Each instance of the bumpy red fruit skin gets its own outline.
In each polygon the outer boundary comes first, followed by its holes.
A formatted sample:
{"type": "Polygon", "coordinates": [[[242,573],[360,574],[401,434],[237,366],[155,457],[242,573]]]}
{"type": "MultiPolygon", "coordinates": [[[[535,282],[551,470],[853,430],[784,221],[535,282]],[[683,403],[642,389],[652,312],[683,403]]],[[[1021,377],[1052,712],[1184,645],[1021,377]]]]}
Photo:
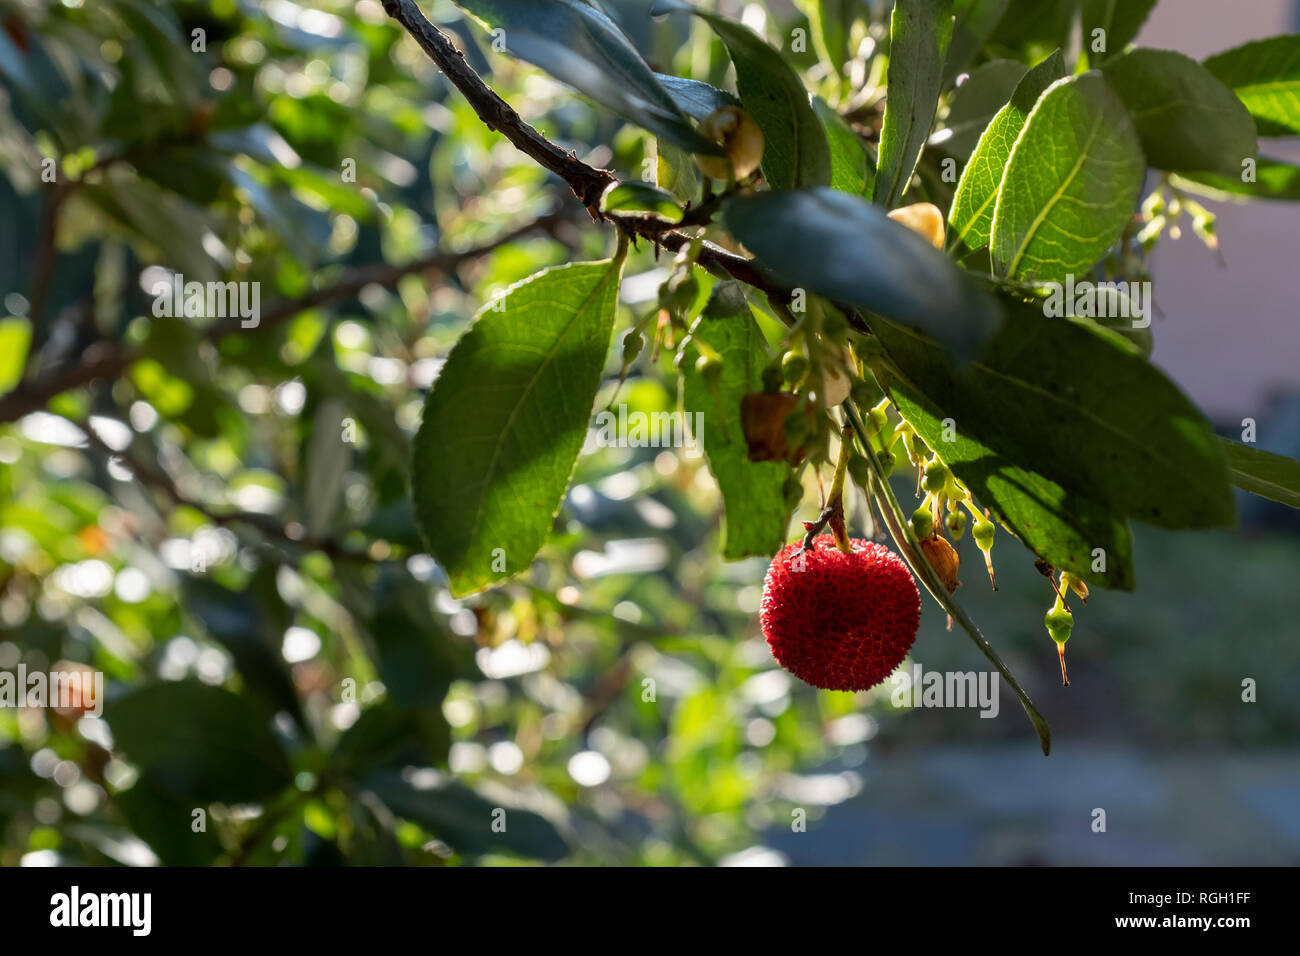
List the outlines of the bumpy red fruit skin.
{"type": "Polygon", "coordinates": [[[833,690],[862,691],[881,683],[903,660],[914,641],[920,619],[920,596],[909,569],[895,553],[880,545],[853,538],[851,554],[838,551],[830,534],[815,538],[816,549],[802,555],[803,570],[798,570],[800,541],[785,547],[774,558],[765,579],[760,616],[763,635],[780,665],[813,687],[833,690]]]}

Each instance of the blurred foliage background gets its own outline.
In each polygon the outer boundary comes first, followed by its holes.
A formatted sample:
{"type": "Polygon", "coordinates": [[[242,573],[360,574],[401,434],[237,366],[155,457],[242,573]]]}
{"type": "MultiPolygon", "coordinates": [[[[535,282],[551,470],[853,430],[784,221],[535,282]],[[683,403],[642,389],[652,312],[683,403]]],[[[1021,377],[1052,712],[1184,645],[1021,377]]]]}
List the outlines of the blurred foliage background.
{"type": "MultiPolygon", "coordinates": [[[[565,860],[596,865],[800,861],[800,839],[848,848],[837,863],[880,859],[834,808],[880,799],[925,805],[924,779],[890,759],[943,744],[974,755],[973,776],[997,786],[1034,788],[1060,767],[1015,762],[1038,745],[1009,693],[994,721],[968,711],[896,709],[888,685],[859,696],[813,691],[777,669],[756,627],[764,561],[722,562],[718,549],[720,501],[703,461],[675,449],[600,448],[584,456],[550,543],[526,575],[467,601],[453,601],[416,535],[408,497],[409,446],[425,395],[450,347],[492,292],[547,265],[608,254],[612,240],[555,181],[483,125],[375,0],[297,3],[7,0],[0,4],[0,324],[0,390],[99,358],[117,369],[32,407],[9,403],[0,434],[0,670],[88,666],[106,675],[104,720],[43,708],[0,709],[0,864],[420,864],[565,860]],[[152,286],[173,271],[190,280],[260,282],[260,327],[154,316],[152,286]],[[356,442],[333,440],[340,416],[355,422],[356,442]],[[799,809],[808,815],[808,835],[790,829],[799,809]]],[[[1255,531],[1178,537],[1139,530],[1137,594],[1100,594],[1077,619],[1068,692],[1058,688],[1056,654],[1040,625],[1047,587],[1024,550],[1000,549],[998,594],[990,594],[974,547],[961,597],[1052,719],[1062,760],[1118,741],[1137,754],[1285,754],[1300,727],[1294,588],[1300,557],[1293,534],[1255,531]],[[1268,688],[1252,706],[1239,701],[1244,676],[1268,688]]],[[[425,12],[458,39],[470,62],[530,123],[589,162],[637,179],[652,141],[532,69],[490,52],[487,36],[451,3],[437,0],[425,12]]],[[[726,56],[701,24],[649,22],[639,2],[608,3],[654,66],[726,85],[726,56]]],[[[620,389],[614,354],[601,398],[647,412],[676,407],[677,382],[670,362],[643,363],[620,389]]],[[[927,603],[914,657],[930,670],[981,669],[979,654],[927,603]]],[[[643,247],[628,263],[619,328],[646,314],[668,270],[643,247]]],[[[984,818],[959,806],[937,810],[973,834],[969,861],[1054,859],[1043,847],[986,847],[984,818]]],[[[1217,819],[1246,862],[1294,851],[1226,814],[1217,819]]],[[[1087,790],[1019,815],[1025,833],[1096,805],[1087,790]]],[[[945,860],[941,831],[918,836],[907,863],[945,860]]],[[[772,3],[783,24],[801,23],[798,10],[772,3]]],[[[817,487],[807,488],[802,517],[814,517],[817,487]]]]}

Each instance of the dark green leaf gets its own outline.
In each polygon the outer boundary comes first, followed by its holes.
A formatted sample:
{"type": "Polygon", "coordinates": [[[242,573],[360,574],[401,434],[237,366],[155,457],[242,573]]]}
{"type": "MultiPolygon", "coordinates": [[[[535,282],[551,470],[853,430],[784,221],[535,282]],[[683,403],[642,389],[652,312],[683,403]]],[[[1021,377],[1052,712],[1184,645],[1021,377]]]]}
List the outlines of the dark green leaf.
{"type": "Polygon", "coordinates": [[[827,188],[735,197],[724,205],[724,218],[729,230],[751,250],[760,264],[784,282],[825,296],[842,304],[872,311],[923,330],[959,353],[970,354],[995,326],[996,306],[957,265],[921,237],[888,218],[881,209],[861,199],[827,188]]]}
{"type": "Polygon", "coordinates": [[[699,171],[690,155],[667,141],[657,139],[656,183],[665,189],[680,203],[693,202],[699,197],[701,184],[699,171]]]}
{"type": "Polygon", "coordinates": [[[1255,119],[1259,136],[1281,136],[1300,133],[1300,35],[1290,34],[1253,42],[1212,56],[1205,61],[1204,66],[1232,90],[1255,119]]]}
{"type": "Polygon", "coordinates": [[[416,710],[401,708],[389,699],[366,708],[355,722],[340,737],[330,759],[331,769],[342,775],[357,776],[383,768],[398,768],[408,765],[426,766],[445,764],[450,746],[450,729],[439,708],[416,710]]]}
{"type": "Polygon", "coordinates": [[[814,46],[820,61],[831,67],[837,76],[842,76],[846,64],[853,51],[850,50],[850,33],[854,20],[865,11],[862,0],[800,0],[796,5],[808,18],[814,46]]]}
{"type": "Polygon", "coordinates": [[[1157,0],[1082,0],[1082,40],[1085,48],[1094,64],[1123,52],[1126,46],[1136,38],[1142,26],[1156,5],[1157,0]],[[1092,52],[1097,38],[1095,30],[1104,30],[1104,52],[1092,52]]]}
{"type": "Polygon", "coordinates": [[[742,105],[759,126],[764,136],[763,175],[773,189],[783,190],[803,186],[824,185],[830,183],[831,169],[830,152],[821,123],[814,112],[802,81],[778,52],[750,29],[720,16],[696,9],[680,0],[658,0],[651,12],[689,11],[706,20],[728,49],[736,71],[736,83],[742,105]]]}
{"type": "Polygon", "coordinates": [[[281,653],[281,642],[290,620],[288,612],[276,589],[274,568],[267,564],[254,577],[245,593],[232,591],[204,577],[187,576],[182,579],[182,600],[187,611],[200,622],[210,637],[229,652],[248,690],[264,700],[272,713],[287,712],[303,729],[307,726],[295,688],[281,653]]]}
{"type": "Polygon", "coordinates": [[[455,663],[450,648],[450,638],[441,619],[434,615],[429,604],[429,590],[403,570],[385,568],[374,588],[375,612],[369,628],[370,638],[376,649],[375,657],[380,677],[389,695],[400,707],[438,710],[452,680],[455,663]]]}
{"type": "Polygon", "coordinates": [[[952,29],[951,0],[896,0],[891,21],[886,107],[881,131],[877,165],[878,173],[873,190],[873,201],[888,208],[899,205],[907,189],[921,152],[930,134],[942,84],[942,69],[952,29]]]}
{"type": "Polygon", "coordinates": [[[830,150],[831,164],[831,188],[861,196],[869,195],[874,179],[875,172],[871,160],[861,139],[835,111],[819,97],[814,97],[813,106],[824,128],[830,150]]]}
{"type": "Polygon", "coordinates": [[[968,65],[991,35],[1006,10],[1009,0],[955,0],[953,7],[954,15],[954,27],[945,62],[944,85],[949,85],[968,65]]]}
{"type": "Polygon", "coordinates": [[[505,46],[510,53],[537,66],[620,115],[692,152],[719,154],[719,148],[698,135],[625,35],[596,5],[579,0],[458,0],[458,4],[492,27],[503,29],[505,46]]]}
{"type": "Polygon", "coordinates": [[[352,457],[352,448],[343,438],[343,420],[349,416],[349,409],[341,399],[331,397],[321,402],[314,415],[310,442],[306,450],[306,465],[304,501],[308,536],[314,539],[325,537],[332,529],[341,503],[348,464],[352,457]]]}
{"type": "Polygon", "coordinates": [[[734,95],[702,81],[663,74],[655,74],[656,78],[665,89],[681,111],[693,119],[701,121],[724,106],[739,106],[740,102],[734,95]]]}
{"type": "Polygon", "coordinates": [[[1008,160],[996,202],[991,242],[994,259],[1001,273],[1014,278],[1059,281],[1090,268],[1119,239],[1132,214],[1142,182],[1145,165],[1140,143],[1123,106],[1096,71],[1059,81],[1048,88],[1030,114],[1008,160]]]}
{"type": "Polygon", "coordinates": [[[1300,508],[1300,461],[1278,455],[1237,442],[1222,439],[1233,483],[1249,492],[1287,505],[1293,508],[1300,508]]]}
{"type": "Polygon", "coordinates": [[[194,801],[177,796],[156,787],[150,776],[138,778],[130,788],[114,795],[113,802],[136,835],[146,842],[165,866],[210,866],[223,851],[212,821],[208,818],[203,830],[195,831],[194,801]]]}
{"type": "Polygon", "coordinates": [[[960,159],[968,157],[993,118],[1008,102],[1028,70],[1025,65],[1013,60],[995,59],[982,65],[972,72],[954,92],[944,128],[933,135],[929,143],[960,159]]]}
{"type": "Polygon", "coordinates": [[[507,806],[485,798],[457,781],[434,771],[423,770],[416,774],[378,773],[368,778],[364,783],[394,814],[417,823],[464,855],[508,854],[553,861],[568,855],[570,849],[553,823],[535,812],[507,806]]]}
{"type": "Polygon", "coordinates": [[[694,368],[700,351],[688,344],[682,365],[683,406],[696,441],[702,443],[712,472],[719,485],[726,513],[724,555],[728,559],[774,554],[784,543],[789,517],[783,490],[789,468],[782,462],[750,462],[740,414],[741,400],[746,393],[761,390],[761,373],[769,358],[764,339],[746,302],[742,288],[734,281],[716,284],[702,314],[692,328],[690,343],[703,342],[723,358],[717,379],[710,380],[694,368]]]}
{"type": "Polygon", "coordinates": [[[622,261],[575,264],[543,271],[510,288],[494,305],[489,305],[453,349],[426,402],[423,420],[414,445],[413,490],[417,518],[432,553],[446,569],[454,595],[464,595],[525,569],[545,541],[583,443],[612,330],[622,261]]]}
{"type": "Polygon", "coordinates": [[[1128,110],[1149,164],[1160,169],[1240,173],[1242,160],[1257,154],[1255,127],[1250,115],[1234,94],[1194,59],[1173,51],[1138,48],[1106,62],[1102,69],[1107,81],[1128,110]]]}
{"type": "Polygon", "coordinates": [[[1064,64],[1059,49],[1027,73],[1016,87],[1009,101],[991,120],[967,163],[955,194],[949,218],[949,226],[959,240],[973,251],[989,244],[999,189],[1010,155],[1031,111],[1046,88],[1064,75],[1064,64]]]}
{"type": "Polygon", "coordinates": [[[116,746],[161,791],[172,796],[193,800],[195,806],[212,802],[235,803],[260,801],[289,785],[293,777],[283,751],[267,725],[249,701],[226,690],[192,680],[148,684],[105,708],[116,746]]]}
{"type": "Polygon", "coordinates": [[[1197,408],[1129,342],[1095,324],[1048,318],[1034,306],[1006,302],[1006,324],[968,368],[960,369],[937,347],[909,329],[881,324],[877,331],[899,376],[955,422],[957,433],[982,444],[1021,469],[1039,473],[1073,494],[1107,506],[1117,518],[1127,516],[1164,527],[1193,528],[1231,524],[1235,517],[1225,461],[1211,428],[1197,408]]]}
{"type": "MultiPolygon", "coordinates": [[[[983,504],[1035,554],[1044,558],[1056,568],[1072,571],[1091,583],[1106,588],[1131,590],[1134,583],[1131,550],[1131,537],[1124,521],[1113,516],[1108,508],[1084,496],[1068,491],[1044,476],[1016,465],[964,431],[958,429],[954,442],[944,442],[944,419],[962,414],[960,409],[940,407],[902,375],[890,379],[889,392],[899,412],[983,504]],[[1093,572],[1093,549],[1102,547],[1106,556],[1105,573],[1093,572]]],[[[904,341],[889,353],[902,369],[910,367],[921,358],[904,341]]]]}

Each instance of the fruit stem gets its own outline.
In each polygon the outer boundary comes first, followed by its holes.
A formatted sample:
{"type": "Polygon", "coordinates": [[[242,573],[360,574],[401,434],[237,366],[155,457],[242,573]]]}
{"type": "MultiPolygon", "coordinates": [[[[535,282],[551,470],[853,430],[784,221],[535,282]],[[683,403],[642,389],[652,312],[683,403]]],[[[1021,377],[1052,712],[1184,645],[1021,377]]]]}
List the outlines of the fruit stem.
{"type": "Polygon", "coordinates": [[[851,426],[846,423],[841,427],[839,452],[827,508],[830,513],[829,524],[835,539],[837,549],[844,553],[851,553],[852,547],[847,530],[843,507],[843,494],[848,462],[852,451],[853,435],[851,426]]]}

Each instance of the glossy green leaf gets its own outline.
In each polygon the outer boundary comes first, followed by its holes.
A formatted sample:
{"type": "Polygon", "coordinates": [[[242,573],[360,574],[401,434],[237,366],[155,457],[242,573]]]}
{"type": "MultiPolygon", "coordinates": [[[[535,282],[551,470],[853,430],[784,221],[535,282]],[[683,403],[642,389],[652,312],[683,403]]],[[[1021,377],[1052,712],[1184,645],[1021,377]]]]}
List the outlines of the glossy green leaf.
{"type": "Polygon", "coordinates": [[[109,704],[105,712],[117,749],[164,793],[193,800],[195,806],[212,802],[239,803],[260,801],[291,784],[292,772],[283,751],[268,726],[248,700],[229,691],[193,680],[150,683],[109,704]]]}
{"type": "Polygon", "coordinates": [[[1029,115],[1042,93],[1054,82],[1065,75],[1064,63],[1059,49],[1027,73],[1017,85],[1010,98],[989,123],[965,166],[955,194],[949,217],[949,227],[955,237],[971,250],[983,249],[990,241],[998,193],[1008,160],[1029,115]]]}
{"type": "Polygon", "coordinates": [[[21,317],[0,318],[0,394],[10,391],[21,380],[27,358],[31,336],[31,328],[28,319],[21,317]]]}
{"type": "Polygon", "coordinates": [[[831,164],[831,177],[830,184],[832,188],[857,195],[869,195],[874,179],[874,166],[861,139],[847,123],[820,97],[814,97],[813,106],[824,128],[830,150],[831,164]]]}
{"type": "Polygon", "coordinates": [[[1141,145],[1123,106],[1096,71],[1057,81],[1039,98],[1016,142],[1006,166],[995,207],[991,243],[993,257],[1001,274],[1014,278],[1063,282],[1065,275],[1085,272],[1118,240],[1132,216],[1145,169],[1141,145]]]}
{"type": "Polygon", "coordinates": [[[750,462],[740,414],[743,395],[762,389],[761,372],[769,360],[763,337],[748,306],[743,290],[735,281],[716,284],[700,318],[694,323],[682,363],[682,402],[696,442],[702,443],[711,471],[719,485],[725,510],[723,555],[729,559],[773,554],[784,544],[789,517],[783,490],[789,468],[782,462],[750,462]],[[712,381],[694,368],[700,354],[696,342],[702,342],[720,356],[723,364],[712,381]]]}
{"type": "Polygon", "coordinates": [[[1106,62],[1102,68],[1106,80],[1128,110],[1149,164],[1162,169],[1218,172],[1231,175],[1240,172],[1242,160],[1255,155],[1257,148],[1254,122],[1241,101],[1208,70],[1189,57],[1173,51],[1138,48],[1106,62]]]}
{"type": "Polygon", "coordinates": [[[950,155],[962,158],[969,156],[992,119],[1007,103],[1027,71],[1026,66],[1018,61],[995,59],[976,68],[954,91],[949,111],[944,121],[945,126],[931,137],[930,145],[941,149],[950,155]]]}
{"type": "Polygon", "coordinates": [[[1004,326],[969,367],[960,370],[943,351],[912,330],[881,324],[876,330],[890,358],[892,370],[954,422],[957,433],[982,444],[1024,471],[1035,471],[1073,494],[1107,507],[1116,518],[1129,517],[1169,528],[1198,528],[1231,524],[1236,518],[1224,458],[1212,429],[1198,409],[1130,343],[1095,324],[1048,318],[1034,306],[1007,302],[1004,326]]]}
{"type": "Polygon", "coordinates": [[[1300,34],[1290,34],[1249,43],[1212,56],[1204,61],[1204,66],[1235,93],[1256,121],[1258,134],[1262,136],[1282,136],[1300,133],[1300,34]]]}
{"type": "Polygon", "coordinates": [[[764,136],[763,175],[772,188],[779,190],[829,184],[831,176],[831,160],[825,132],[809,101],[809,96],[800,78],[777,51],[750,29],[718,15],[697,9],[681,0],[657,0],[650,11],[654,14],[680,11],[693,13],[707,21],[729,51],[736,73],[736,83],[742,105],[759,126],[764,136]]]}
{"type": "Polygon", "coordinates": [[[632,181],[616,184],[607,189],[601,200],[601,208],[604,213],[616,213],[651,214],[672,222],[680,222],[684,212],[671,193],[648,184],[632,181]]]}
{"type": "Polygon", "coordinates": [[[597,5],[578,0],[458,0],[458,5],[503,33],[505,48],[513,55],[536,65],[621,116],[690,151],[717,154],[720,149],[700,136],[682,113],[628,38],[597,5]]]}
{"type": "Polygon", "coordinates": [[[433,554],[446,569],[454,595],[467,594],[525,569],[544,543],[582,446],[612,331],[622,261],[575,264],[543,271],[510,288],[495,304],[487,306],[452,351],[425,404],[423,421],[415,441],[412,487],[418,521],[433,554]]]}
{"type": "Polygon", "coordinates": [[[808,19],[814,47],[821,62],[831,67],[837,75],[841,75],[852,52],[849,48],[850,32],[854,19],[867,11],[861,0],[796,0],[796,6],[808,19]]]}
{"type": "Polygon", "coordinates": [[[1278,455],[1234,441],[1222,439],[1233,483],[1247,492],[1285,504],[1293,508],[1300,508],[1300,461],[1278,455]]]}
{"type": "Polygon", "coordinates": [[[881,130],[877,165],[878,173],[873,190],[873,201],[889,209],[899,205],[907,189],[921,152],[930,134],[942,85],[942,69],[952,29],[951,0],[895,0],[891,22],[886,107],[881,130]]]}
{"type": "Polygon", "coordinates": [[[997,306],[954,262],[915,233],[888,218],[882,209],[860,198],[827,188],[738,196],[725,203],[723,215],[728,229],[747,246],[764,268],[791,287],[804,288],[842,304],[877,313],[922,330],[956,351],[970,355],[995,326],[997,306]]]}

